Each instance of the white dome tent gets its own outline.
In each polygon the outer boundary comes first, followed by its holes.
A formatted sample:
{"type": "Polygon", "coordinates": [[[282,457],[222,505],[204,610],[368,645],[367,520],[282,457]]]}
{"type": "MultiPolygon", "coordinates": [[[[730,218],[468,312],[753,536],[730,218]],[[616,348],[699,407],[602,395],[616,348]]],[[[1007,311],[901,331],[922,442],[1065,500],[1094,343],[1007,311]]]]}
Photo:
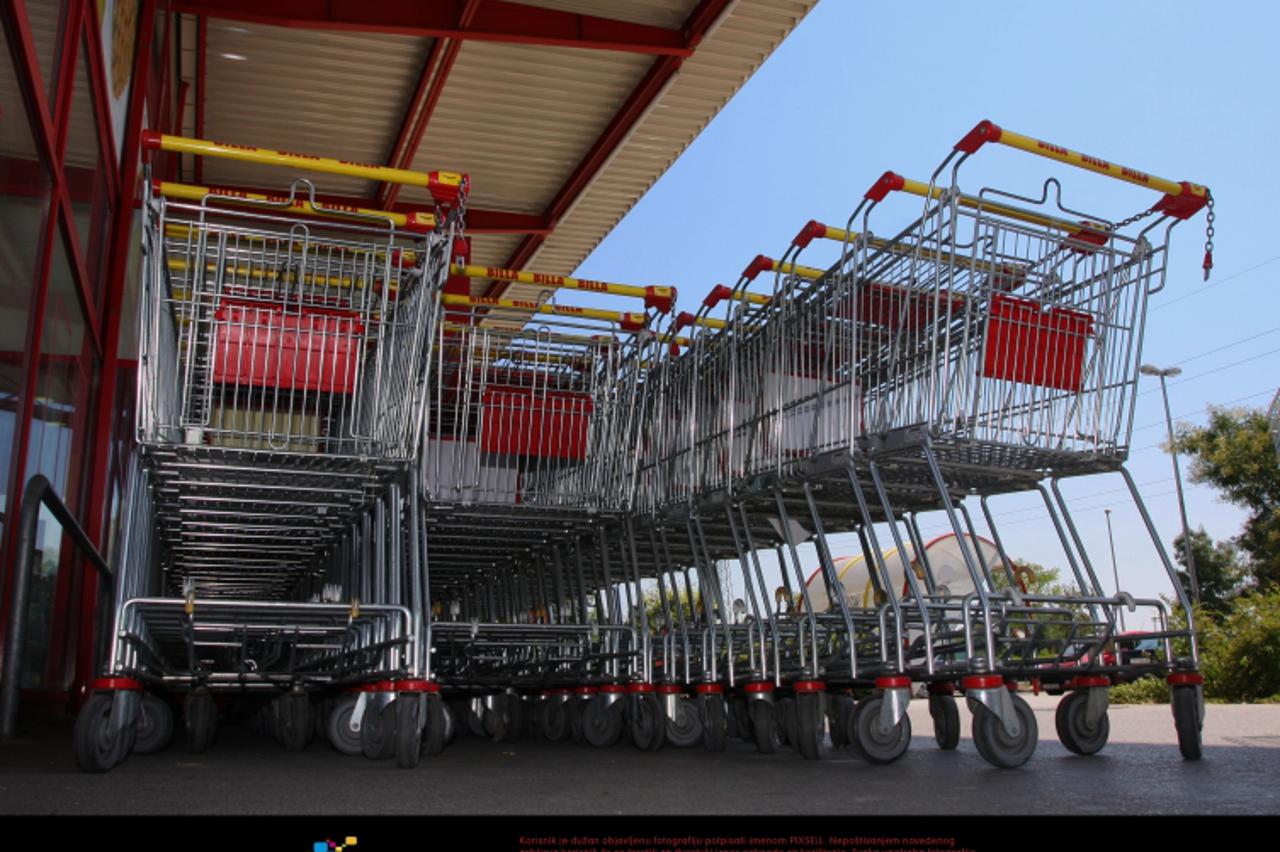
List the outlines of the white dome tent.
{"type": "MultiPolygon", "coordinates": [[[[935,537],[924,545],[925,554],[940,594],[963,595],[973,590],[973,583],[961,551],[961,544],[955,533],[935,537]]],[[[875,608],[875,585],[871,579],[867,562],[862,554],[834,558],[834,567],[848,597],[849,605],[855,608],[875,608]]],[[[896,547],[883,551],[883,558],[896,594],[902,596],[907,590],[903,562],[896,547]]],[[[994,542],[982,537],[975,538],[965,535],[967,542],[974,547],[992,573],[1003,572],[1003,563],[994,542]]],[[[808,593],[816,612],[826,611],[832,606],[819,568],[807,580],[808,593]]],[[[916,563],[914,547],[907,542],[908,562],[916,563]]],[[[922,577],[922,568],[917,571],[917,577],[922,577]]]]}

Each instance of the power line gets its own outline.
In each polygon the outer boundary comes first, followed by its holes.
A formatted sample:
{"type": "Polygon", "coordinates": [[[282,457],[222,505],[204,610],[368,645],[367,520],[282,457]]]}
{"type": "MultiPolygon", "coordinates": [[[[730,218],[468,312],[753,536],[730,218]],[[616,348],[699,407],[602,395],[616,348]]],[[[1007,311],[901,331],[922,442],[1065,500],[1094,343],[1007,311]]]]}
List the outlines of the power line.
{"type": "MultiPolygon", "coordinates": [[[[1273,355],[1280,353],[1280,347],[1262,353],[1191,376],[1174,382],[1170,382],[1168,386],[1176,386],[1205,377],[1273,355]]],[[[1155,392],[1159,388],[1151,388],[1136,395],[1140,397],[1155,392]]]]}
{"type": "Polygon", "coordinates": [[[1280,260],[1280,255],[1277,255],[1246,269],[1242,270],[1227,277],[1182,296],[1166,301],[1149,309],[1149,313],[1159,310],[1182,301],[1202,294],[1225,284],[1240,277],[1280,260]]]}
{"type": "MultiPolygon", "coordinates": [[[[1219,407],[1227,407],[1256,397],[1275,393],[1275,387],[1262,390],[1222,403],[1214,403],[1219,407]]],[[[1166,427],[1166,420],[1162,420],[1134,428],[1134,432],[1157,427],[1166,427]]],[[[1177,420],[1195,415],[1204,413],[1202,409],[1198,409],[1172,416],[1177,420]]],[[[1159,446],[1157,444],[1148,446],[1159,446]]]]}

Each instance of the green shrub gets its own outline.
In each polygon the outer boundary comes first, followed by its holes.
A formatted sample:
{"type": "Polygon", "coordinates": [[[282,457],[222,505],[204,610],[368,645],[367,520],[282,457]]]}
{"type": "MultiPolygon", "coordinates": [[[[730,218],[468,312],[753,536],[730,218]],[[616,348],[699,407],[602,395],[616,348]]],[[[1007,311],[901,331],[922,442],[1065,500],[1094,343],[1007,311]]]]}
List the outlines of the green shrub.
{"type": "Polygon", "coordinates": [[[1133,682],[1115,686],[1110,689],[1110,703],[1115,704],[1141,704],[1168,703],[1170,699],[1168,684],[1161,678],[1151,677],[1143,677],[1133,682]]]}

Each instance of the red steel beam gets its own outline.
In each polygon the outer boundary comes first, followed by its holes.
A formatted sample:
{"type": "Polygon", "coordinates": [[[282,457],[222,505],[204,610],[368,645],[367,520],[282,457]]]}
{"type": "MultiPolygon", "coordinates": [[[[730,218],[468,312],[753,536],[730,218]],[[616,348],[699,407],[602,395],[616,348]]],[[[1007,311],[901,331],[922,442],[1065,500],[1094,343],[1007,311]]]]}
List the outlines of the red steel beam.
{"type": "MultiPolygon", "coordinates": [[[[585,190],[674,76],[683,62],[680,56],[664,56],[656,60],[562,186],[544,212],[543,217],[553,229],[585,190]]],[[[730,4],[731,0],[702,0],[689,17],[682,29],[686,44],[692,53],[710,28],[730,4]]],[[[546,239],[547,234],[529,234],[519,245],[504,266],[510,269],[522,269],[546,239]]],[[[494,281],[485,296],[497,297],[508,288],[509,282],[494,281]]]]}
{"type": "MultiPolygon", "coordinates": [[[[413,97],[405,114],[398,137],[388,164],[396,168],[408,169],[416,155],[427,127],[438,103],[461,46],[460,39],[436,39],[421,74],[413,97]]],[[[394,204],[401,190],[400,184],[382,184],[375,194],[376,206],[386,208],[394,204]]],[[[457,29],[464,30],[471,26],[483,0],[467,0],[457,21],[457,29]]]]}
{"type": "MultiPolygon", "coordinates": [[[[151,48],[156,15],[156,0],[142,0],[139,4],[139,24],[126,117],[120,185],[121,197],[113,216],[108,259],[105,315],[116,320],[106,323],[102,367],[92,431],[95,441],[89,499],[85,502],[87,535],[102,546],[106,545],[110,486],[110,444],[117,424],[115,408],[119,341],[122,323],[119,319],[123,302],[133,221],[132,201],[139,173],[137,152],[141,136],[143,111],[151,80],[151,48]]],[[[95,629],[83,629],[78,639],[73,697],[77,706],[89,697],[88,685],[97,674],[93,669],[95,629]]],[[[80,614],[96,613],[98,572],[87,572],[81,590],[80,614]]]]}
{"type": "Polygon", "coordinates": [[[180,0],[172,5],[172,11],[284,27],[393,34],[410,36],[610,50],[683,58],[693,54],[683,31],[497,0],[481,0],[471,27],[459,28],[458,23],[467,0],[307,0],[180,0]]]}

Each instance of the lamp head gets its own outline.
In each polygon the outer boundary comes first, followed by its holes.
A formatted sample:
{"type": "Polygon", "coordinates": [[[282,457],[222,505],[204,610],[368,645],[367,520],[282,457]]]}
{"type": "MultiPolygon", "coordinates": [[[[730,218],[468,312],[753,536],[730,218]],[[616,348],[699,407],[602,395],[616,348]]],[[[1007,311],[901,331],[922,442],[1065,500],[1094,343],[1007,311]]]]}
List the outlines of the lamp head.
{"type": "Polygon", "coordinates": [[[1160,370],[1152,364],[1144,364],[1140,366],[1139,371],[1142,375],[1156,376],[1160,375],[1160,370]]]}

